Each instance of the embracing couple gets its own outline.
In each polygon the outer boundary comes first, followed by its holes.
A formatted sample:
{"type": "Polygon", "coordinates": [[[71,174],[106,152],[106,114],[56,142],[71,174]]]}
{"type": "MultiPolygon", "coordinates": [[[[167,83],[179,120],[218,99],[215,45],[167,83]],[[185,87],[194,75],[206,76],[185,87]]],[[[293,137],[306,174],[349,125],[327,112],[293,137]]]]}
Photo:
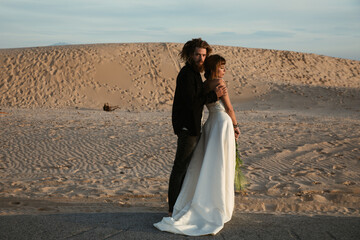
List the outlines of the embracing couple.
{"type": "Polygon", "coordinates": [[[176,156],[170,177],[168,194],[169,210],[169,217],[165,217],[159,222],[153,225],[163,231],[192,236],[216,234],[223,228],[224,224],[231,219],[234,207],[234,184],[236,149],[235,139],[239,137],[240,132],[223,77],[225,73],[225,59],[218,55],[210,55],[212,50],[208,43],[200,38],[187,41],[179,55],[186,63],[177,76],[175,93],[172,112],[172,120],[174,132],[178,137],[176,156]],[[209,109],[209,116],[202,128],[201,123],[204,104],[209,109]],[[205,81],[203,82],[200,73],[204,71],[205,81]]]}

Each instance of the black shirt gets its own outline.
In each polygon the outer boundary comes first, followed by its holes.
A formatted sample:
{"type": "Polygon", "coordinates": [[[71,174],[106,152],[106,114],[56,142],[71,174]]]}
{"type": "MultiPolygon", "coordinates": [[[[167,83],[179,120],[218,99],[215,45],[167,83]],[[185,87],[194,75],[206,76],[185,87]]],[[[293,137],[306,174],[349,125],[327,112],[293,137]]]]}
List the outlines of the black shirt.
{"type": "Polygon", "coordinates": [[[195,136],[200,135],[201,125],[201,121],[203,109],[204,104],[205,104],[217,101],[217,96],[214,90],[207,93],[205,93],[204,88],[204,84],[201,77],[200,73],[194,69],[191,65],[187,63],[180,71],[177,77],[176,83],[176,87],[172,110],[172,122],[174,131],[177,136],[180,133],[181,129],[185,127],[189,132],[190,135],[195,136]]]}

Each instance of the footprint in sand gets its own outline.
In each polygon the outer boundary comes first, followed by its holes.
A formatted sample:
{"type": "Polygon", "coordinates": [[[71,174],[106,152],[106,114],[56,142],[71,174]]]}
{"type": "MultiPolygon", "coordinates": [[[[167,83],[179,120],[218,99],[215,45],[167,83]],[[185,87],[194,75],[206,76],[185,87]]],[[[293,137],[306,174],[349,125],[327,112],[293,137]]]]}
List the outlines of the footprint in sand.
{"type": "Polygon", "coordinates": [[[263,211],[266,211],[275,212],[278,206],[277,204],[266,203],[262,203],[261,208],[262,206],[263,211]]]}
{"type": "Polygon", "coordinates": [[[295,195],[299,197],[304,201],[313,201],[314,199],[313,195],[312,194],[312,193],[305,191],[299,191],[301,192],[297,192],[295,195]]]}
{"type": "Polygon", "coordinates": [[[255,171],[253,170],[258,171],[256,170],[262,171],[262,168],[258,167],[248,166],[247,169],[251,171],[255,171]]]}
{"type": "Polygon", "coordinates": [[[283,181],[277,176],[269,176],[269,180],[271,181],[275,181],[279,182],[283,181]]]}
{"type": "Polygon", "coordinates": [[[318,185],[323,184],[321,182],[317,181],[313,181],[312,184],[314,185],[318,185]]]}
{"type": "Polygon", "coordinates": [[[246,188],[249,190],[258,192],[256,191],[258,191],[262,192],[267,190],[267,189],[264,185],[258,184],[251,184],[246,188]]]}
{"type": "Polygon", "coordinates": [[[296,177],[305,176],[309,174],[309,172],[305,170],[301,170],[301,171],[296,172],[290,175],[293,177],[296,177]]]}
{"type": "Polygon", "coordinates": [[[328,201],[328,199],[326,197],[316,194],[313,195],[313,200],[316,202],[323,203],[327,203],[328,201]]]}
{"type": "Polygon", "coordinates": [[[341,170],[347,167],[344,165],[333,165],[332,169],[333,168],[335,170],[341,170]]]}
{"type": "Polygon", "coordinates": [[[343,182],[344,185],[348,186],[352,185],[355,185],[356,183],[352,181],[347,181],[343,182]]]}

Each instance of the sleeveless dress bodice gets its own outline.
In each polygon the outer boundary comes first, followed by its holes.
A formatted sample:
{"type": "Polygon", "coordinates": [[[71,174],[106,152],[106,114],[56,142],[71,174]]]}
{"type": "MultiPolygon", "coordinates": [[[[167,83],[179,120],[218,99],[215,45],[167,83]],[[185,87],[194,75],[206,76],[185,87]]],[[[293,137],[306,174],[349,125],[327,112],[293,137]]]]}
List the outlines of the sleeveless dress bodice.
{"type": "Polygon", "coordinates": [[[216,102],[208,104],[206,106],[209,111],[209,113],[221,112],[225,112],[225,108],[223,103],[221,102],[223,101],[216,101],[216,102]]]}

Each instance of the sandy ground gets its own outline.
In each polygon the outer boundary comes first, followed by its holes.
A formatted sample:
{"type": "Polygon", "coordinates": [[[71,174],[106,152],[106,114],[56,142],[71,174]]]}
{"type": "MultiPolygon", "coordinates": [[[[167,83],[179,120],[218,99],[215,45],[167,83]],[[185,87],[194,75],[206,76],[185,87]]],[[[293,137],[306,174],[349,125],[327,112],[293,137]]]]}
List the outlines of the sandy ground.
{"type": "MultiPolygon", "coordinates": [[[[172,131],[169,111],[133,112],[122,111],[106,112],[100,110],[78,109],[34,109],[2,109],[1,128],[0,194],[3,199],[0,204],[1,214],[82,211],[76,203],[83,202],[108,203],[107,207],[100,205],[96,210],[85,207],[84,211],[118,211],[117,208],[135,206],[166,210],[167,185],[176,147],[176,138],[172,131]],[[53,203],[40,204],[41,202],[32,200],[45,200],[53,203]],[[74,203],[74,206],[58,203],[74,203]]],[[[284,213],[346,215],[359,216],[360,204],[360,124],[359,111],[336,111],[332,114],[307,111],[277,109],[273,110],[257,110],[249,109],[235,112],[241,124],[242,135],[239,141],[239,148],[245,164],[243,168],[249,183],[245,194],[236,195],[236,210],[246,212],[269,212],[284,213]]],[[[267,101],[263,106],[269,106],[267,101]]]]}
{"type": "MultiPolygon", "coordinates": [[[[108,44],[0,50],[0,133],[0,215],[52,213],[97,212],[115,212],[133,208],[166,211],[167,184],[176,148],[176,139],[171,126],[171,107],[176,75],[182,65],[177,56],[182,44],[161,43],[155,44],[108,44]],[[119,110],[107,112],[100,110],[105,102],[120,106],[119,110]]],[[[228,58],[226,78],[242,134],[239,141],[239,149],[245,164],[242,168],[249,182],[245,192],[236,194],[236,212],[348,216],[360,217],[360,62],[292,52],[215,46],[214,50],[228,58]]]]}

